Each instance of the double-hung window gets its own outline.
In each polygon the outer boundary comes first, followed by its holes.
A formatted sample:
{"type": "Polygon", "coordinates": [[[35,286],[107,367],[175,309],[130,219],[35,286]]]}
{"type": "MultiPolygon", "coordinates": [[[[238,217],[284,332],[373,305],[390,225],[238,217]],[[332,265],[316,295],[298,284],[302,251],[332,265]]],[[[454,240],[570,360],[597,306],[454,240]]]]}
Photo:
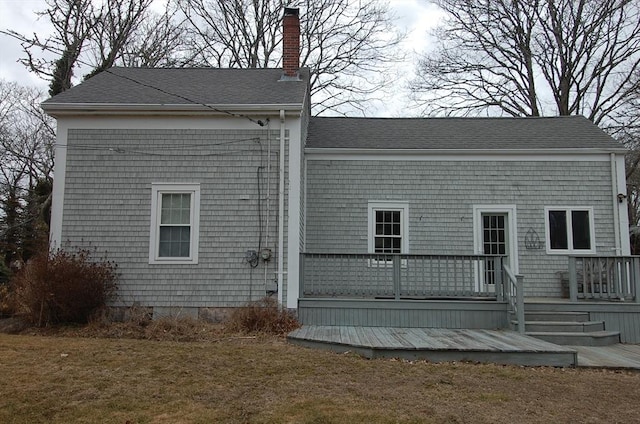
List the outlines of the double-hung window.
{"type": "Polygon", "coordinates": [[[200,184],[154,184],[152,186],[152,200],[149,263],[197,264],[198,260],[198,241],[200,197],[200,184]]]}
{"type": "Polygon", "coordinates": [[[369,253],[393,254],[394,253],[408,253],[408,202],[391,202],[379,201],[377,202],[369,202],[368,207],[368,213],[369,229],[368,233],[369,253]]]}
{"type": "Polygon", "coordinates": [[[580,254],[595,253],[594,227],[593,218],[593,209],[589,207],[545,207],[546,238],[547,253],[569,254],[574,253],[580,254]]]}

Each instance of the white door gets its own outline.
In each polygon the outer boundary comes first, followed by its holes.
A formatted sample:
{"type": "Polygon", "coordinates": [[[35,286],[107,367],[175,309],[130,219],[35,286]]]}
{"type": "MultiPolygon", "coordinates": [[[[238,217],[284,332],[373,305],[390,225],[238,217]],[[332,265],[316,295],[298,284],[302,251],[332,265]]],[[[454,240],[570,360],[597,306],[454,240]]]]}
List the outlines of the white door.
{"type": "MultiPolygon", "coordinates": [[[[516,205],[473,205],[474,244],[475,254],[486,254],[501,255],[505,256],[504,261],[514,273],[518,274],[517,224],[516,205]]],[[[476,281],[476,290],[483,292],[495,292],[495,271],[492,266],[487,267],[479,266],[476,281]]]]}
{"type": "MultiPolygon", "coordinates": [[[[482,253],[488,255],[508,255],[509,249],[508,213],[501,213],[486,212],[481,214],[482,228],[482,253]]],[[[484,285],[484,290],[489,291],[495,291],[495,281],[496,277],[495,272],[494,263],[489,262],[485,268],[483,281],[484,285]]],[[[508,264],[508,257],[504,260],[508,264]]]]}

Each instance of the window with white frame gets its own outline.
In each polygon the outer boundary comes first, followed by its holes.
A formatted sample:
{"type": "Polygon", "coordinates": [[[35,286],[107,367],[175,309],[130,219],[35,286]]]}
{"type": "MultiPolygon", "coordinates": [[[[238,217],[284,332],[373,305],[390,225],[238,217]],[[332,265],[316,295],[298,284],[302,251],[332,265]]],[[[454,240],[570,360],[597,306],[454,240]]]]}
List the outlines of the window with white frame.
{"type": "Polygon", "coordinates": [[[152,200],[149,263],[197,264],[198,260],[199,213],[200,203],[200,184],[161,184],[153,183],[152,188],[152,200]]]}
{"type": "Polygon", "coordinates": [[[404,202],[385,202],[369,202],[368,209],[369,231],[368,230],[369,253],[408,253],[408,203],[404,202]]]}
{"type": "Polygon", "coordinates": [[[589,207],[545,207],[546,240],[547,253],[595,253],[594,229],[593,216],[593,209],[589,207]]]}

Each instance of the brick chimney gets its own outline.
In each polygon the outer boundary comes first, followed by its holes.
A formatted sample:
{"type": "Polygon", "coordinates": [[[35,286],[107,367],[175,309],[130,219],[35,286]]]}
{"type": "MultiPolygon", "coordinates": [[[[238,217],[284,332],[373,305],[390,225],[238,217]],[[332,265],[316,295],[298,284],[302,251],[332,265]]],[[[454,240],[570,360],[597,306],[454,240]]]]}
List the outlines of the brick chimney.
{"type": "Polygon", "coordinates": [[[284,74],[282,79],[299,79],[300,43],[300,31],[299,8],[293,8],[285,7],[284,11],[283,26],[283,68],[284,74]]]}

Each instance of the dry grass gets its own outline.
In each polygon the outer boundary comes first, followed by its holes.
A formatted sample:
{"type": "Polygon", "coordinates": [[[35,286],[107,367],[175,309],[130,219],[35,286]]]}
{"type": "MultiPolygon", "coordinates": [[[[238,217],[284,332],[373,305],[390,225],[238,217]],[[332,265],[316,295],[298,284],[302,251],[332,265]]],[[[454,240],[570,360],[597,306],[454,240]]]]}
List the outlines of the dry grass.
{"type": "Polygon", "coordinates": [[[138,314],[123,322],[113,322],[105,317],[98,318],[86,325],[57,325],[42,327],[14,325],[17,330],[3,329],[2,321],[0,321],[0,333],[4,332],[23,335],[114,339],[131,339],[186,342],[205,341],[213,342],[218,341],[230,334],[236,334],[231,332],[223,324],[215,324],[186,317],[173,318],[165,317],[154,320],[148,315],[138,314]]]}
{"type": "MultiPolygon", "coordinates": [[[[368,360],[348,354],[341,355],[288,345],[283,338],[234,336],[219,330],[217,334],[209,333],[207,342],[192,342],[14,335],[0,334],[0,373],[4,381],[0,388],[0,423],[179,423],[246,422],[267,423],[438,422],[467,423],[636,422],[640,413],[640,373],[593,370],[534,368],[456,363],[444,364],[390,360],[368,360]]],[[[69,328],[67,336],[82,330],[69,328]]]]}

